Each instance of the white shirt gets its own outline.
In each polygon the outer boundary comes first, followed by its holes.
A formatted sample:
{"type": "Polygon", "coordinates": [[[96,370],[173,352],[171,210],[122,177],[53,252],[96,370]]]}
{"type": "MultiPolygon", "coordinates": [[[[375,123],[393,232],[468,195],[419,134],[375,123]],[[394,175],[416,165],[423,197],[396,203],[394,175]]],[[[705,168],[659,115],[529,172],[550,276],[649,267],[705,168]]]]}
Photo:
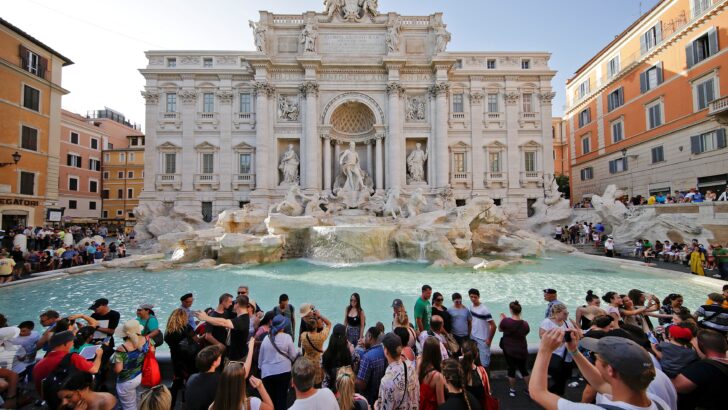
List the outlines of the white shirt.
{"type": "Polygon", "coordinates": [[[489,322],[493,322],[492,316],[491,314],[484,304],[481,303],[477,306],[471,306],[470,311],[473,317],[471,332],[471,336],[486,341],[490,338],[490,333],[489,322]]]}
{"type": "Polygon", "coordinates": [[[297,399],[289,410],[339,410],[339,406],[333,393],[328,388],[321,388],[312,396],[305,399],[297,399]]]}
{"type": "Polygon", "coordinates": [[[607,240],[604,245],[605,249],[610,250],[614,250],[614,242],[611,240],[607,240]]]}
{"type": "MultiPolygon", "coordinates": [[[[566,322],[560,326],[555,323],[550,319],[546,318],[541,322],[540,328],[546,331],[557,328],[561,328],[565,330],[568,329],[566,322]]],[[[560,347],[553,352],[553,353],[563,357],[566,362],[572,362],[573,360],[572,356],[566,350],[566,344],[562,343],[560,347]]]]}
{"type": "MultiPolygon", "coordinates": [[[[435,333],[433,337],[435,337],[439,340],[440,344],[440,349],[442,357],[442,361],[448,359],[449,357],[447,350],[444,344],[446,342],[444,337],[440,334],[435,333]]],[[[423,348],[425,342],[430,335],[427,331],[422,331],[418,337],[419,344],[423,348]]]]}
{"type": "MultiPolygon", "coordinates": [[[[647,394],[648,398],[652,401],[651,405],[648,407],[640,407],[628,404],[628,403],[612,401],[612,395],[605,395],[597,394],[596,403],[599,404],[613,405],[625,410],[657,410],[658,406],[654,403],[659,403],[662,407],[663,410],[667,410],[672,409],[665,401],[653,394],[648,391],[647,394]]],[[[561,409],[560,405],[558,409],[561,409]]]]}
{"type": "Polygon", "coordinates": [[[718,199],[718,201],[728,201],[728,191],[724,191],[720,196],[718,199]]]}

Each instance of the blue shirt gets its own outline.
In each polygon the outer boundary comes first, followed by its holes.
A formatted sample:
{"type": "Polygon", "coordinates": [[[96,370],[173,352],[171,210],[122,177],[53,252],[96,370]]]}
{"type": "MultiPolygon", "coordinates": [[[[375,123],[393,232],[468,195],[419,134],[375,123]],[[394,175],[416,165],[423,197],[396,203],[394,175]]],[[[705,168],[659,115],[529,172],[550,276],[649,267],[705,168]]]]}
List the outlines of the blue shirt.
{"type": "Polygon", "coordinates": [[[368,350],[363,356],[361,360],[359,370],[356,378],[366,383],[366,389],[363,395],[370,403],[374,403],[377,399],[381,380],[385,373],[388,363],[384,354],[382,345],[378,344],[368,350]]]}
{"type": "Polygon", "coordinates": [[[458,309],[453,306],[447,311],[451,314],[452,334],[459,337],[464,337],[469,335],[468,322],[472,320],[472,315],[469,309],[464,306],[460,309],[458,309]]]}

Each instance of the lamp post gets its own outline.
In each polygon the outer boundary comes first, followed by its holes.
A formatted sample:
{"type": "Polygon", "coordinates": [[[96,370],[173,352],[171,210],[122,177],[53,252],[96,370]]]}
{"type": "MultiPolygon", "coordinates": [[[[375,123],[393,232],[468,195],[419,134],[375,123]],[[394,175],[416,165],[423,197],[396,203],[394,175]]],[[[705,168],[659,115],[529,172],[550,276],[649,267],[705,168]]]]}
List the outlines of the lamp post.
{"type": "Polygon", "coordinates": [[[0,163],[0,167],[4,167],[10,165],[17,165],[21,158],[21,154],[20,153],[16,151],[16,152],[12,154],[12,156],[13,162],[4,162],[0,163]]]}

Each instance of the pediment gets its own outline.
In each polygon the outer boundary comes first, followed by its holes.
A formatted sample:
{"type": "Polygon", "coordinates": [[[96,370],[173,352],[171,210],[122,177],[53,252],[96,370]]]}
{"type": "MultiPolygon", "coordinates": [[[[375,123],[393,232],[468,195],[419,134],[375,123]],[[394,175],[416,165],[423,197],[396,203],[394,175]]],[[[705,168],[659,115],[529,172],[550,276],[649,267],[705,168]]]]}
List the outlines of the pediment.
{"type": "Polygon", "coordinates": [[[218,147],[206,141],[205,141],[193,147],[198,151],[211,151],[218,150],[218,147]]]}
{"type": "Polygon", "coordinates": [[[521,147],[526,148],[537,148],[541,147],[541,144],[533,140],[531,140],[521,145],[521,147]]]}
{"type": "Polygon", "coordinates": [[[456,143],[451,145],[450,146],[451,149],[469,149],[470,147],[471,146],[462,141],[460,141],[456,143]]]}
{"type": "Polygon", "coordinates": [[[484,147],[492,149],[505,149],[506,147],[506,145],[499,141],[493,141],[493,142],[484,146],[484,147]]]}
{"type": "Polygon", "coordinates": [[[181,147],[169,141],[164,143],[157,146],[158,151],[159,150],[181,150],[181,147]]]}
{"type": "Polygon", "coordinates": [[[245,142],[242,142],[232,147],[234,151],[252,151],[256,148],[255,147],[245,142]]]}

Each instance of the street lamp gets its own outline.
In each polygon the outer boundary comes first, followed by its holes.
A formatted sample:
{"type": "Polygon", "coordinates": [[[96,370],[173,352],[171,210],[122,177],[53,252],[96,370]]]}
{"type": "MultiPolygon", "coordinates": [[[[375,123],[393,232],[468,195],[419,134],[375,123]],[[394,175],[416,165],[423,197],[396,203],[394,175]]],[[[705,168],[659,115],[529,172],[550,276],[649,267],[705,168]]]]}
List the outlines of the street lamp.
{"type": "Polygon", "coordinates": [[[3,167],[9,165],[15,165],[19,162],[21,158],[21,154],[16,151],[12,156],[14,162],[6,162],[0,163],[0,167],[3,167]]]}

